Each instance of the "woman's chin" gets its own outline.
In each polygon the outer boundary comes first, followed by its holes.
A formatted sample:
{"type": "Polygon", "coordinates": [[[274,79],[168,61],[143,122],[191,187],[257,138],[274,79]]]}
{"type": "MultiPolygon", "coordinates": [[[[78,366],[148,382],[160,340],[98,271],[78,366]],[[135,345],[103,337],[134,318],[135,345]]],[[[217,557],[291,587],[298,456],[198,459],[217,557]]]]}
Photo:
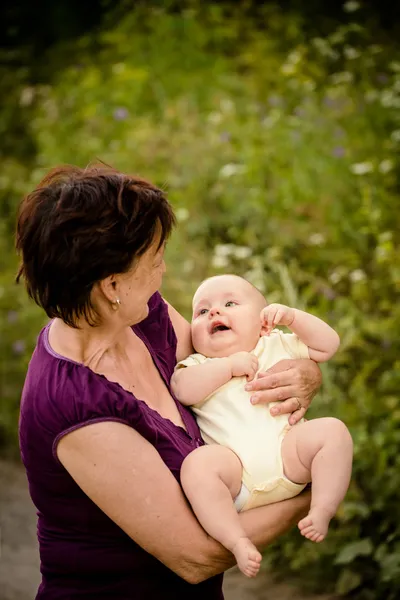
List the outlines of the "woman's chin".
{"type": "Polygon", "coordinates": [[[143,309],[143,310],[140,314],[138,313],[132,317],[132,321],[130,325],[131,326],[135,325],[143,321],[148,317],[149,313],[149,309],[147,303],[146,305],[143,309]]]}

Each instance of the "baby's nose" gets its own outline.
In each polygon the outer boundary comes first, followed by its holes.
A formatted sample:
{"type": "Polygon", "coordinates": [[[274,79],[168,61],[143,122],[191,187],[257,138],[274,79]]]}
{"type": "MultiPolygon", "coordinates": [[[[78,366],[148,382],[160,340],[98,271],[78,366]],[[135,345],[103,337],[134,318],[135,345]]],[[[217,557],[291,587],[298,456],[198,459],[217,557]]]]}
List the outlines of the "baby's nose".
{"type": "Polygon", "coordinates": [[[219,316],[220,312],[219,309],[215,308],[212,308],[210,311],[210,315],[211,317],[216,315],[218,314],[219,316]]]}

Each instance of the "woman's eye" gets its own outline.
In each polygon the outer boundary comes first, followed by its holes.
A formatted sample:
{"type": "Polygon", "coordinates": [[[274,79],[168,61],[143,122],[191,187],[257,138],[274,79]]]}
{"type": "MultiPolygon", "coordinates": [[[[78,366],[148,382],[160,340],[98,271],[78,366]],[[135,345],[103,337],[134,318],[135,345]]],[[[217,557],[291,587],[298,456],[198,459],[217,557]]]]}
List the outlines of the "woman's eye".
{"type": "Polygon", "coordinates": [[[225,305],[226,307],[235,306],[237,305],[237,303],[233,301],[227,301],[225,305]]]}

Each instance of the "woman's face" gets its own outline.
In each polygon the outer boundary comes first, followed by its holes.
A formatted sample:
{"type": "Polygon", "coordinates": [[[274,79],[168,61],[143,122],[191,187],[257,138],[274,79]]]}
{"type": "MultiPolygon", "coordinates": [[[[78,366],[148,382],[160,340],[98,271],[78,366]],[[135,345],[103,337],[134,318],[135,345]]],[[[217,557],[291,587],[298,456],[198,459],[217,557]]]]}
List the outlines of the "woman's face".
{"type": "Polygon", "coordinates": [[[148,308],[147,304],[151,296],[160,289],[163,276],[166,270],[164,259],[165,243],[159,248],[159,237],[158,237],[149,248],[132,266],[128,272],[114,276],[112,286],[115,291],[115,297],[120,300],[117,312],[124,322],[130,325],[140,322],[146,318],[148,314],[148,308]]]}

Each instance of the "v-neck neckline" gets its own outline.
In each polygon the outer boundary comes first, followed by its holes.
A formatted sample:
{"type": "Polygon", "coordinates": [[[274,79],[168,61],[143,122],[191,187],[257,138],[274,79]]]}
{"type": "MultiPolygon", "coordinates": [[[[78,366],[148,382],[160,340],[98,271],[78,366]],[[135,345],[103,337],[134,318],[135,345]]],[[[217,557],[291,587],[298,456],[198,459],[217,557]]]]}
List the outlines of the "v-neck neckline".
{"type": "Polygon", "coordinates": [[[44,334],[43,338],[46,351],[52,356],[60,360],[77,365],[77,366],[88,370],[95,375],[104,380],[111,386],[117,386],[123,392],[129,394],[138,402],[139,402],[162,424],[164,424],[176,431],[187,439],[195,440],[190,430],[190,425],[186,411],[172,393],[169,383],[166,378],[156,353],[149,343],[146,337],[137,325],[132,326],[133,333],[143,342],[157,370],[177,408],[185,427],[177,424],[167,417],[163,417],[160,413],[130,391],[126,389],[120,384],[107,378],[104,374],[94,371],[89,367],[83,363],[64,356],[56,352],[50,344],[49,337],[50,328],[53,321],[52,319],[46,326],[44,330],[44,334]]]}

